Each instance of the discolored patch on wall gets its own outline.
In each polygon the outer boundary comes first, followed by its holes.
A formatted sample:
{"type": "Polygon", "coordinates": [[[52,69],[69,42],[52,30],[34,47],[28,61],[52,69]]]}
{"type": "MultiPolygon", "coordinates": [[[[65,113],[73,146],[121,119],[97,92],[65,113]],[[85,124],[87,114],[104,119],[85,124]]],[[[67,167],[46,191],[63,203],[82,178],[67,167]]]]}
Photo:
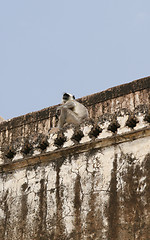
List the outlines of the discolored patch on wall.
{"type": "Polygon", "coordinates": [[[26,232],[27,228],[26,230],[27,221],[28,207],[28,205],[27,200],[28,196],[26,191],[28,187],[28,184],[26,183],[24,183],[21,188],[22,192],[21,199],[21,206],[20,217],[19,230],[19,234],[21,239],[25,239],[26,232]]]}
{"type": "Polygon", "coordinates": [[[7,199],[9,195],[9,191],[7,190],[3,198],[0,202],[3,207],[4,214],[4,218],[2,219],[1,220],[1,228],[0,237],[1,237],[0,239],[5,239],[5,236],[9,236],[9,233],[11,236],[11,231],[9,230],[10,222],[9,224],[10,218],[10,213],[9,206],[7,201],[8,201],[7,199]]]}
{"type": "Polygon", "coordinates": [[[40,182],[40,189],[38,193],[39,199],[39,208],[38,213],[39,215],[37,219],[37,236],[36,240],[47,240],[48,238],[47,226],[46,222],[47,212],[47,184],[45,179],[41,179],[40,182]]]}
{"type": "Polygon", "coordinates": [[[66,238],[65,233],[65,229],[63,215],[63,186],[61,184],[60,179],[60,175],[61,167],[64,161],[65,160],[60,159],[60,161],[58,160],[56,164],[56,185],[55,183],[56,189],[56,223],[55,227],[54,240],[59,239],[65,240],[66,238]]]}
{"type": "Polygon", "coordinates": [[[149,168],[150,164],[150,155],[148,154],[145,158],[142,164],[131,154],[127,154],[124,156],[122,155],[125,161],[124,166],[121,171],[120,176],[121,187],[118,191],[119,207],[118,211],[119,217],[119,221],[118,236],[120,239],[121,235],[123,239],[137,239],[142,240],[149,239],[150,233],[149,229],[150,225],[150,213],[149,215],[150,207],[149,201],[150,193],[150,186],[149,182],[150,178],[150,172],[149,168]]]}
{"type": "Polygon", "coordinates": [[[86,225],[85,234],[83,235],[87,236],[87,240],[95,240],[99,238],[99,239],[103,239],[103,229],[104,227],[103,222],[103,218],[100,205],[101,204],[99,201],[99,205],[97,205],[98,197],[99,193],[94,191],[95,172],[93,172],[91,182],[92,180],[91,189],[89,195],[89,200],[88,204],[89,206],[89,210],[86,217],[86,225]]]}
{"type": "Polygon", "coordinates": [[[108,211],[108,240],[117,240],[118,238],[118,225],[119,221],[118,208],[118,201],[117,184],[117,155],[116,153],[114,157],[113,168],[111,173],[110,190],[109,196],[108,211]]]}
{"type": "Polygon", "coordinates": [[[80,240],[82,235],[82,229],[81,212],[81,206],[82,202],[81,195],[81,184],[80,180],[81,178],[79,174],[77,174],[74,187],[74,204],[75,220],[74,224],[75,226],[74,235],[74,239],[76,240],[80,240]]]}

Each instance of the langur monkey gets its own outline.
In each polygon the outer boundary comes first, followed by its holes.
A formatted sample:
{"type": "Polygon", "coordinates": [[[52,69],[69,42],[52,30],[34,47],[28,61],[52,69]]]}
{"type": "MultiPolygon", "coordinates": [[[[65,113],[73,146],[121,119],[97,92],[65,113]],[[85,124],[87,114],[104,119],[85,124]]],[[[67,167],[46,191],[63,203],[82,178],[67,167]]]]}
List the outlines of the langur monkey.
{"type": "Polygon", "coordinates": [[[63,96],[62,101],[62,105],[57,108],[56,112],[57,114],[60,109],[60,115],[58,123],[58,128],[61,129],[64,125],[65,123],[69,123],[78,125],[79,124],[84,120],[88,118],[88,111],[86,107],[80,103],[75,100],[75,96],[72,95],[68,93],[64,93],[63,96]]]}

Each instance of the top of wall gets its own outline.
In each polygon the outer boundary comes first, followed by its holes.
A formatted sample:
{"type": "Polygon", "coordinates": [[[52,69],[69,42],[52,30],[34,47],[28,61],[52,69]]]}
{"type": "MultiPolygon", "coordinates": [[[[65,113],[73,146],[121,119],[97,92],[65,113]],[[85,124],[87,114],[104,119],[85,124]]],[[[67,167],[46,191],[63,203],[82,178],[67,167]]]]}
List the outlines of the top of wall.
{"type": "MultiPolygon", "coordinates": [[[[111,112],[110,107],[110,100],[113,105],[112,111],[115,112],[118,107],[118,106],[114,106],[114,102],[112,102],[113,99],[117,99],[121,102],[122,101],[120,97],[123,97],[123,101],[127,102],[129,101],[129,97],[128,96],[132,94],[133,95],[137,92],[143,92],[145,89],[147,94],[146,93],[145,98],[143,94],[138,102],[137,100],[137,105],[146,103],[149,104],[150,100],[150,95],[149,91],[150,87],[150,77],[146,77],[138,80],[133,81],[129,83],[114,87],[101,92],[100,92],[80,98],[78,101],[81,102],[88,108],[90,115],[91,118],[99,117],[101,115],[107,112],[111,112]],[[104,105],[101,110],[97,111],[96,107],[99,108],[100,104],[104,105]],[[96,110],[96,115],[95,113],[96,110]]],[[[56,126],[55,114],[57,105],[56,105],[41,110],[36,112],[29,113],[0,123],[0,132],[3,131],[19,127],[28,124],[40,121],[47,119],[50,119],[50,127],[56,126]]],[[[126,106],[126,104],[119,106],[119,108],[125,107],[129,109],[130,107],[131,106],[126,106]]],[[[136,107],[135,105],[134,108],[136,107]]]]}
{"type": "Polygon", "coordinates": [[[100,92],[84,97],[78,100],[80,101],[87,106],[95,105],[95,104],[107,101],[108,100],[116,98],[127,95],[131,93],[135,93],[135,92],[144,90],[145,89],[150,89],[150,76],[148,76],[148,77],[136,80],[126,84],[124,84],[110,88],[104,91],[100,92]]]}

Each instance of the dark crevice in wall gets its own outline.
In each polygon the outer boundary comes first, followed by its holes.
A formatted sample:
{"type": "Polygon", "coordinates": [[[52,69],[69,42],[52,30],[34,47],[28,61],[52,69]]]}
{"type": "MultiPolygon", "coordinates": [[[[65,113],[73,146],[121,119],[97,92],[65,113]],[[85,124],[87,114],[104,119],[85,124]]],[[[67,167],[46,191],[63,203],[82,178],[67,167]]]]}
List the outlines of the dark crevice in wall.
{"type": "Polygon", "coordinates": [[[56,161],[56,222],[55,231],[54,240],[60,239],[64,240],[66,239],[65,234],[65,228],[63,220],[63,186],[61,186],[60,179],[60,175],[61,165],[63,164],[64,160],[60,159],[56,161]]]}
{"type": "Polygon", "coordinates": [[[37,239],[40,240],[46,240],[48,239],[47,228],[46,222],[47,210],[47,185],[45,181],[45,179],[41,179],[40,182],[40,190],[38,194],[39,196],[39,219],[38,224],[37,239]]]}
{"type": "Polygon", "coordinates": [[[5,217],[4,219],[2,232],[0,233],[0,237],[2,234],[2,238],[3,240],[5,239],[5,235],[7,240],[7,235],[9,235],[9,223],[10,213],[7,201],[7,198],[9,194],[9,191],[7,190],[3,200],[4,206],[4,213],[5,217]]]}
{"type": "Polygon", "coordinates": [[[115,154],[115,156],[113,164],[113,168],[111,173],[110,190],[109,202],[108,209],[108,240],[117,240],[118,238],[118,204],[117,186],[117,154],[115,154]]]}
{"type": "MultiPolygon", "coordinates": [[[[142,166],[143,168],[144,174],[142,174],[146,176],[145,181],[146,185],[145,190],[145,192],[147,200],[150,200],[150,153],[146,155],[142,166]]],[[[150,201],[148,201],[148,205],[150,205],[150,201]]]]}
{"type": "Polygon", "coordinates": [[[28,211],[27,196],[28,198],[26,191],[26,190],[28,186],[27,182],[26,184],[25,182],[22,186],[21,191],[22,189],[21,204],[21,215],[20,217],[21,221],[19,221],[19,230],[21,239],[25,239],[25,238],[24,234],[26,233],[27,217],[28,211]]]}
{"type": "Polygon", "coordinates": [[[81,238],[82,233],[82,229],[81,214],[81,206],[82,202],[81,197],[81,185],[80,178],[81,178],[79,174],[78,173],[75,181],[74,190],[74,207],[75,217],[75,221],[74,226],[75,224],[74,238],[75,240],[79,240],[83,238],[81,238]]]}

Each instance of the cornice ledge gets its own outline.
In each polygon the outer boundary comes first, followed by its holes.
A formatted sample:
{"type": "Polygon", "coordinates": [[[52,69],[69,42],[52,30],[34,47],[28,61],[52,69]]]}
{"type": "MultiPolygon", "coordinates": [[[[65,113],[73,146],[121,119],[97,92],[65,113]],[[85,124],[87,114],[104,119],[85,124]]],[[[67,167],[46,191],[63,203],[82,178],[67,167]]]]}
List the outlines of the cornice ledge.
{"type": "Polygon", "coordinates": [[[104,138],[92,140],[88,142],[82,143],[76,143],[75,145],[67,147],[62,148],[48,152],[42,153],[42,154],[24,158],[25,159],[19,159],[16,161],[5,164],[0,165],[0,173],[11,172],[23,168],[37,164],[41,164],[56,160],[62,157],[81,153],[91,151],[89,150],[95,149],[99,149],[112,146],[131,141],[134,141],[138,139],[150,136],[150,127],[144,127],[144,128],[137,130],[132,130],[132,131],[121,134],[117,134],[115,133],[111,136],[104,138]]]}

